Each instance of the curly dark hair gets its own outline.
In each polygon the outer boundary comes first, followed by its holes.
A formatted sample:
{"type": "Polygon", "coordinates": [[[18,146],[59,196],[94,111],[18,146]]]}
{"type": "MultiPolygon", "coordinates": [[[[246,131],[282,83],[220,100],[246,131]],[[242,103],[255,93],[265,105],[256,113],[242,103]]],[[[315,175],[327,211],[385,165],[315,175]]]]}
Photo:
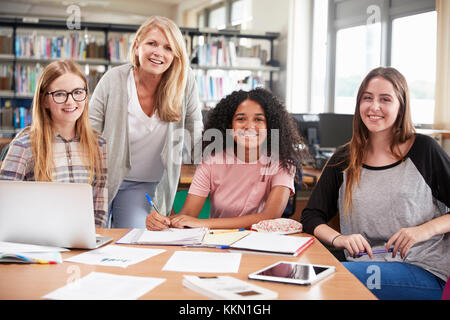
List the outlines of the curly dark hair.
{"type": "MultiPolygon", "coordinates": [[[[267,90],[262,88],[257,88],[250,91],[245,91],[241,90],[233,92],[227,96],[221,99],[217,105],[207,113],[205,126],[204,127],[204,132],[210,129],[218,129],[222,133],[223,139],[223,151],[225,149],[227,129],[231,129],[233,117],[237,108],[244,100],[248,99],[258,103],[264,111],[267,123],[267,149],[270,154],[272,144],[271,137],[271,129],[279,129],[279,139],[278,144],[279,160],[282,167],[288,169],[293,166],[299,169],[305,154],[304,151],[300,146],[304,144],[303,140],[297,130],[297,126],[295,121],[287,111],[284,105],[274,94],[267,90]]],[[[211,141],[203,141],[203,152],[209,144],[214,143],[211,141]]]]}

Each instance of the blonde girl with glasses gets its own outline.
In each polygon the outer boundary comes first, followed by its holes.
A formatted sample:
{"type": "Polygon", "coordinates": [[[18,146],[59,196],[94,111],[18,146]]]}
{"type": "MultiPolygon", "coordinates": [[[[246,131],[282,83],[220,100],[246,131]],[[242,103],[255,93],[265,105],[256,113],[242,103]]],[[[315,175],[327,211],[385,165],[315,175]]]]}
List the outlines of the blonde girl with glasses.
{"type": "Polygon", "coordinates": [[[106,144],[104,139],[96,132],[91,127],[88,114],[88,88],[86,79],[77,64],[69,60],[51,62],[44,70],[40,78],[34,95],[32,107],[32,125],[20,131],[11,143],[7,154],[0,170],[0,179],[9,180],[42,181],[70,183],[90,183],[93,188],[93,200],[96,227],[105,227],[107,220],[107,189],[106,144]]]}

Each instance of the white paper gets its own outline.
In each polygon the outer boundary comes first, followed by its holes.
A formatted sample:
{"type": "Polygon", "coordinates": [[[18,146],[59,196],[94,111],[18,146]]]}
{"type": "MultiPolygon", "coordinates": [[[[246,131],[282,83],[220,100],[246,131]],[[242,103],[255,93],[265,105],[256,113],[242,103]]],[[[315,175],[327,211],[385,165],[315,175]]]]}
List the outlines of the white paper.
{"type": "Polygon", "coordinates": [[[168,271],[189,272],[227,273],[238,273],[240,262],[242,254],[238,253],[224,253],[204,252],[182,251],[175,251],[162,270],[168,271]]]}
{"type": "Polygon", "coordinates": [[[71,251],[65,248],[56,247],[42,246],[30,244],[17,243],[13,242],[6,242],[0,241],[0,252],[3,253],[21,253],[25,252],[29,253],[34,252],[64,252],[71,251]]]}
{"type": "Polygon", "coordinates": [[[90,274],[76,281],[70,283],[42,297],[44,299],[67,300],[131,300],[136,299],[163,283],[166,279],[160,278],[142,277],[118,275],[105,273],[91,272],[90,274]]]}
{"type": "Polygon", "coordinates": [[[106,246],[93,250],[65,259],[65,261],[88,264],[107,266],[127,267],[157,255],[167,250],[159,249],[136,248],[112,245],[106,246]]]}

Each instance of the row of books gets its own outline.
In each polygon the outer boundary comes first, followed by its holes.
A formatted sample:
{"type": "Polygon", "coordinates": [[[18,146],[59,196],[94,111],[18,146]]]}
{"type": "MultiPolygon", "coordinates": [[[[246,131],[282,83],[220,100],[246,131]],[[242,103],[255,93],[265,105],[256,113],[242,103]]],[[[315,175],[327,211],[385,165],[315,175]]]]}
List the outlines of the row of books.
{"type": "Polygon", "coordinates": [[[249,47],[238,45],[237,46],[233,40],[220,39],[211,43],[207,43],[202,45],[198,45],[196,49],[196,57],[198,65],[203,66],[217,66],[221,67],[226,66],[231,67],[248,66],[248,60],[257,61],[251,67],[256,67],[267,64],[267,50],[262,49],[260,45],[249,47]],[[243,58],[256,58],[254,59],[241,59],[243,58]]]}
{"type": "MultiPolygon", "coordinates": [[[[15,90],[17,94],[22,95],[33,95],[38,81],[43,71],[44,66],[38,63],[39,64],[16,64],[14,71],[15,79],[15,90]]],[[[89,73],[87,76],[88,84],[89,88],[89,92],[93,92],[93,90],[103,74],[103,72],[99,72],[94,68],[89,68],[89,73]]],[[[0,75],[0,85],[3,86],[2,81],[3,78],[0,75]]],[[[9,76],[4,79],[10,82],[10,78],[9,76]]],[[[5,86],[7,86],[9,82],[5,82],[5,86]]]]}
{"type": "Polygon", "coordinates": [[[125,35],[113,35],[109,37],[108,42],[108,49],[111,62],[122,62],[127,60],[128,53],[133,41],[133,34],[125,35]]]}
{"type": "Polygon", "coordinates": [[[247,76],[240,79],[228,76],[216,76],[211,74],[205,73],[207,74],[197,74],[196,79],[199,92],[200,99],[203,101],[217,101],[227,95],[236,90],[244,90],[248,91],[257,87],[260,87],[265,85],[263,77],[257,76],[247,76]]]}
{"type": "Polygon", "coordinates": [[[37,83],[43,71],[44,67],[40,64],[35,64],[31,65],[27,64],[23,65],[20,64],[16,64],[14,72],[15,78],[15,89],[16,93],[29,95],[30,94],[34,94],[37,83]]]}
{"type": "Polygon", "coordinates": [[[15,53],[16,57],[27,58],[37,58],[41,59],[62,58],[82,59],[93,58],[105,58],[105,45],[103,40],[99,40],[92,37],[86,37],[80,33],[70,33],[72,34],[54,36],[31,34],[18,34],[15,39],[15,53]]]}
{"type": "Polygon", "coordinates": [[[31,109],[24,107],[14,107],[16,108],[8,107],[4,107],[0,109],[0,121],[2,130],[13,130],[22,129],[31,124],[31,109]]]}

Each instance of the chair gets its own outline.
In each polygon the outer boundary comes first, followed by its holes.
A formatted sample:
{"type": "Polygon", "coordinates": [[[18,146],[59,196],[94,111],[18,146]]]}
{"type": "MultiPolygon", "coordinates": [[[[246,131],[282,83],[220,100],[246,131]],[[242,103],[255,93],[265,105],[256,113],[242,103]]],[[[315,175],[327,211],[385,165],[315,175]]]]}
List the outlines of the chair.
{"type": "Polygon", "coordinates": [[[449,277],[443,290],[442,298],[440,299],[445,300],[450,300],[450,277],[449,277]]]}
{"type": "MultiPolygon", "coordinates": [[[[186,199],[188,192],[187,190],[178,190],[176,194],[174,201],[173,208],[174,210],[177,215],[182,208],[186,199]]],[[[200,219],[208,219],[210,216],[211,205],[210,204],[209,196],[208,196],[198,217],[200,219]]]]}
{"type": "Polygon", "coordinates": [[[299,169],[297,169],[298,179],[299,183],[294,182],[294,187],[295,191],[294,195],[289,198],[288,202],[284,211],[282,215],[283,218],[288,218],[292,216],[295,213],[296,207],[297,192],[301,189],[302,183],[303,172],[299,169]]]}

